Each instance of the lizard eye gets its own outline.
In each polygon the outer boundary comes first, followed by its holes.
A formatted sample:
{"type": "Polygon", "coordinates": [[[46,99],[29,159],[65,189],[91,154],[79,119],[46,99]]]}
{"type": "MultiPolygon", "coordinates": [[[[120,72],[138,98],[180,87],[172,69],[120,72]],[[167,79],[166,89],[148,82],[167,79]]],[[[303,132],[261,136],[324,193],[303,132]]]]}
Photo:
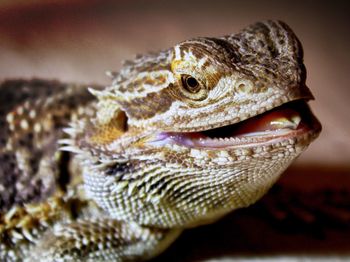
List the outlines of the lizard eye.
{"type": "Polygon", "coordinates": [[[182,75],[181,78],[182,84],[185,89],[191,93],[198,93],[201,88],[199,82],[193,77],[189,75],[182,75]]]}

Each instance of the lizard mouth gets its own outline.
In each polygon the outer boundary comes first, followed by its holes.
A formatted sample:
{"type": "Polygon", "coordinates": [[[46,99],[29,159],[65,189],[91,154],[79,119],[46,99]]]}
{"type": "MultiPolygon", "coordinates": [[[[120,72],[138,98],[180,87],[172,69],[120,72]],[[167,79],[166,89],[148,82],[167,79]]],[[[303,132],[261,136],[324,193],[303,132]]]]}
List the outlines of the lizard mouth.
{"type": "Polygon", "coordinates": [[[276,142],[280,140],[296,138],[305,134],[318,134],[321,130],[321,125],[313,115],[305,100],[297,100],[282,105],[271,110],[238,123],[209,130],[198,132],[165,132],[158,134],[157,139],[151,142],[152,144],[163,145],[167,143],[173,143],[184,146],[194,148],[223,148],[235,146],[250,146],[262,143],[276,142]]]}

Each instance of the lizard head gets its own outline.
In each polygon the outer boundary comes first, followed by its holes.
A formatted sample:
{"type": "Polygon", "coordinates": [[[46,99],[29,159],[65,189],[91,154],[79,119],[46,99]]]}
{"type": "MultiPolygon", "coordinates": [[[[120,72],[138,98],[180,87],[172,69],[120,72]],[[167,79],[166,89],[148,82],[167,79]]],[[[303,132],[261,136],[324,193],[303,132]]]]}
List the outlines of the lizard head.
{"type": "Polygon", "coordinates": [[[132,61],[126,62],[120,73],[115,75],[111,86],[102,91],[91,91],[98,97],[96,118],[88,124],[77,124],[74,133],[80,133],[74,142],[78,152],[89,152],[92,156],[85,169],[85,182],[97,202],[117,219],[136,221],[141,224],[162,227],[185,227],[206,223],[234,209],[252,204],[266,192],[288,166],[320,132],[321,126],[313,116],[305,101],[313,98],[305,83],[306,76],[301,45],[295,35],[284,23],[277,21],[267,21],[252,25],[239,33],[218,38],[198,38],[183,42],[166,51],[139,57],[132,61]]]}
{"type": "Polygon", "coordinates": [[[207,130],[236,123],[269,110],[290,101],[301,99],[311,99],[312,96],[305,84],[305,71],[301,46],[297,38],[287,26],[280,22],[259,23],[247,28],[238,34],[226,36],[219,38],[201,38],[185,41],[164,52],[137,57],[134,61],[127,61],[120,73],[115,76],[112,86],[103,92],[114,102],[116,108],[120,108],[127,114],[129,128],[181,132],[190,132],[207,130]]]}

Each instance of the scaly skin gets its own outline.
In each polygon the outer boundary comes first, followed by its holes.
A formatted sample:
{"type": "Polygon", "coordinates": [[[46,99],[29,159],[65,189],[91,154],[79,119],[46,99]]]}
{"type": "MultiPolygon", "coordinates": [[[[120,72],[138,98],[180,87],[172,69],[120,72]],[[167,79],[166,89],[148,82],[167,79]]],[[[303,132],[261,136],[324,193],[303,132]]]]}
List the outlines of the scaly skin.
{"type": "Polygon", "coordinates": [[[142,56],[126,62],[119,73],[110,73],[113,81],[110,87],[89,89],[94,96],[90,96],[84,87],[64,85],[65,89],[51,88],[59,83],[43,81],[18,81],[1,83],[1,92],[8,86],[19,85],[17,94],[28,92],[28,85],[36,91],[27,98],[14,97],[14,103],[3,106],[1,113],[7,129],[2,131],[1,160],[0,179],[3,215],[0,219],[0,256],[1,260],[86,261],[105,261],[144,260],[157,255],[173,242],[183,229],[213,222],[234,209],[248,206],[258,200],[273,184],[294,159],[300,155],[321,130],[320,124],[312,115],[304,101],[313,98],[305,83],[305,72],[301,46],[295,35],[284,23],[277,21],[266,21],[249,26],[238,34],[215,38],[199,38],[182,42],[174,47],[158,53],[142,56]],[[9,192],[3,189],[12,186],[9,192]],[[8,183],[8,173],[12,179],[8,183]],[[57,141],[62,147],[58,150],[57,141]]]}

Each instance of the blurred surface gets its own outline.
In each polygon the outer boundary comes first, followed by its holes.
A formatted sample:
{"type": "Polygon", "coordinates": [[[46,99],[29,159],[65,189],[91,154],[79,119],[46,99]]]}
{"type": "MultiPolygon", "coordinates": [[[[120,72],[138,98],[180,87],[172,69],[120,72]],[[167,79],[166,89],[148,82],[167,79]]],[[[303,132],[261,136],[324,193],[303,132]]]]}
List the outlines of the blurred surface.
{"type": "MultiPolygon", "coordinates": [[[[311,102],[311,107],[323,125],[323,131],[320,137],[284,176],[281,182],[300,190],[339,190],[339,186],[345,190],[350,190],[350,90],[349,85],[350,53],[349,49],[350,29],[350,4],[346,1],[279,1],[275,0],[263,1],[226,1],[222,0],[210,1],[188,1],[184,0],[172,1],[129,1],[125,0],[115,1],[49,0],[45,1],[35,0],[25,1],[0,1],[0,80],[10,78],[27,78],[38,77],[86,83],[108,84],[109,80],[104,74],[104,70],[119,70],[122,60],[132,58],[135,54],[167,48],[182,40],[198,36],[217,36],[234,33],[251,23],[264,19],[279,19],[285,21],[295,32],[303,44],[305,56],[305,62],[308,72],[307,85],[311,88],[316,100],[311,102]]],[[[204,257],[197,257],[195,253],[205,249],[208,258],[236,255],[249,254],[257,255],[294,253],[301,254],[311,250],[304,246],[310,244],[312,253],[350,253],[349,230],[327,231],[328,238],[317,238],[304,232],[296,236],[275,232],[272,225],[255,217],[258,213],[254,211],[240,211],[209,228],[203,227],[185,234],[159,261],[197,261],[204,257]]]]}

